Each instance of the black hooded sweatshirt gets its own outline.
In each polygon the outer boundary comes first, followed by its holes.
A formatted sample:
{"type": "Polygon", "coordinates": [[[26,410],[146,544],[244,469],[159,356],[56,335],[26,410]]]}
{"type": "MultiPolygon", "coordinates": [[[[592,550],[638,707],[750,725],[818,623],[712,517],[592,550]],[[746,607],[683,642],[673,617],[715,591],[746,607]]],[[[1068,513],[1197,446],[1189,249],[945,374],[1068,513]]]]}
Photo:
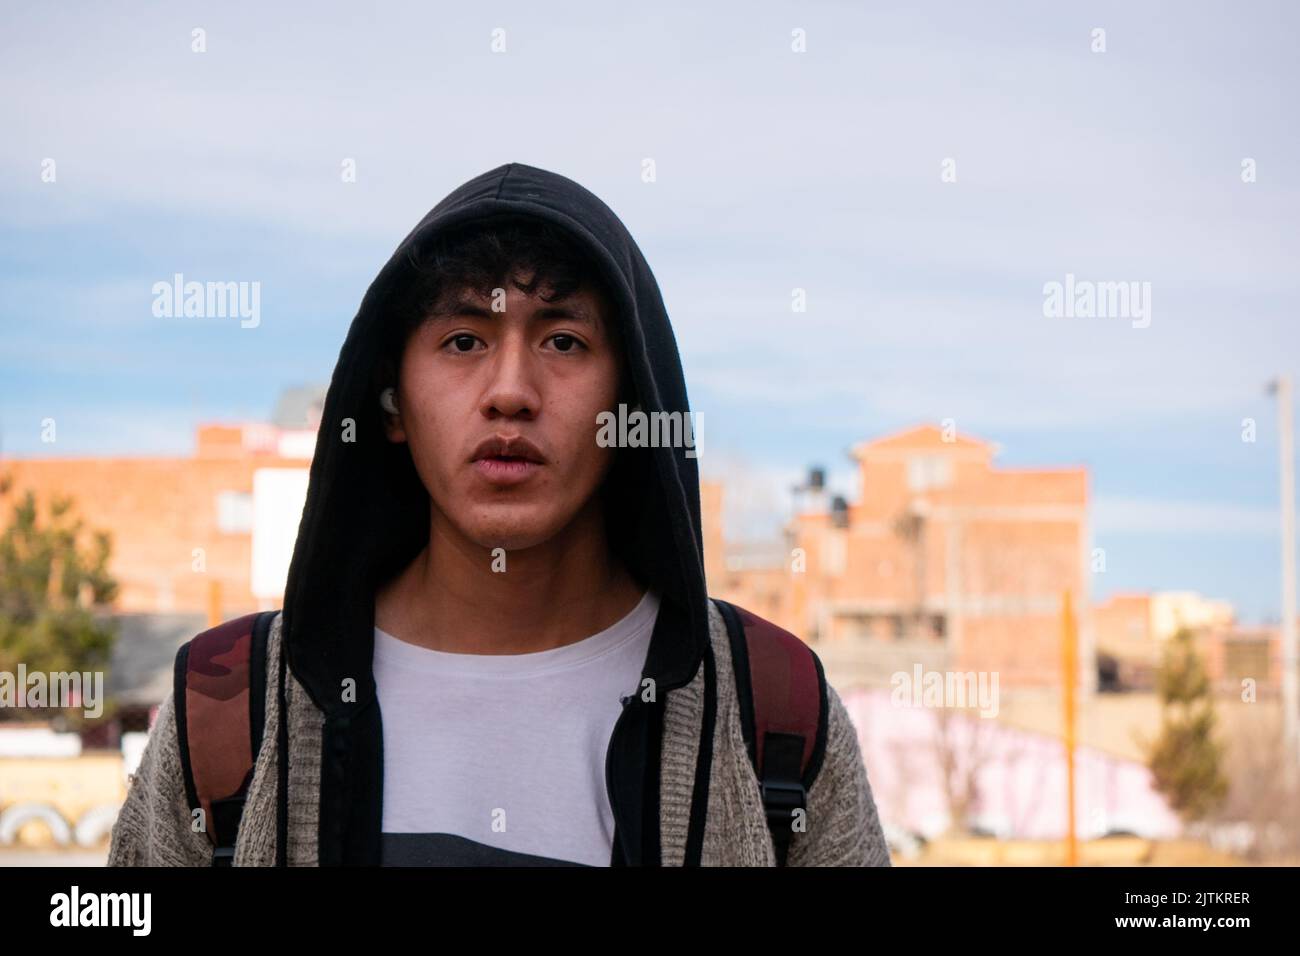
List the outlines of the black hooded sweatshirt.
{"type": "MultiPolygon", "coordinates": [[[[412,467],[407,446],[388,442],[381,427],[374,371],[393,320],[388,305],[409,277],[409,252],[442,231],[475,220],[524,215],[561,226],[589,252],[607,284],[619,322],[632,387],[643,412],[690,412],[683,372],[672,328],[653,273],[622,221],[597,196],[566,177],[535,167],[511,162],[474,177],[439,202],[404,239],[371,284],[342,346],[326,397],[310,472],[309,489],[286,585],[281,646],[292,672],[324,714],[319,845],[320,864],[379,864],[383,773],[382,722],[372,670],[375,589],[413,559],[428,539],[428,498],[412,467]],[[354,681],[355,701],[343,688],[354,681]]],[[[626,484],[611,495],[619,527],[609,534],[631,555],[634,573],[654,584],[662,600],[642,674],[657,688],[654,701],[629,696],[611,736],[605,764],[615,827],[611,865],[659,865],[659,754],[666,692],[689,683],[707,657],[705,701],[714,699],[696,460],[681,448],[647,447],[615,464],[610,481],[626,484]]],[[[287,729],[280,721],[279,860],[284,863],[288,818],[287,729]]],[[[705,800],[692,804],[688,864],[701,848],[705,800]]],[[[707,783],[710,746],[701,746],[697,780],[707,783]]],[[[281,668],[281,714],[285,711],[281,668]]]]}

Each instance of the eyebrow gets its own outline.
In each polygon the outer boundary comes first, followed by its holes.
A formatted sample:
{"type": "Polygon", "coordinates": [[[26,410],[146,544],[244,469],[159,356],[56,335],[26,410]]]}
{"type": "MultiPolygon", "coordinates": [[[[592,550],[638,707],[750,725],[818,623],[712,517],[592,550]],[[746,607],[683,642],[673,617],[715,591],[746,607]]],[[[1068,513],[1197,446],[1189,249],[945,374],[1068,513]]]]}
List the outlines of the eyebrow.
{"type": "MultiPolygon", "coordinates": [[[[472,316],[486,318],[495,318],[502,314],[485,307],[473,300],[462,296],[452,300],[442,308],[436,308],[430,312],[430,319],[439,319],[460,316],[472,316]]],[[[594,326],[600,325],[586,308],[556,304],[541,307],[532,314],[534,319],[567,319],[594,326]]]]}

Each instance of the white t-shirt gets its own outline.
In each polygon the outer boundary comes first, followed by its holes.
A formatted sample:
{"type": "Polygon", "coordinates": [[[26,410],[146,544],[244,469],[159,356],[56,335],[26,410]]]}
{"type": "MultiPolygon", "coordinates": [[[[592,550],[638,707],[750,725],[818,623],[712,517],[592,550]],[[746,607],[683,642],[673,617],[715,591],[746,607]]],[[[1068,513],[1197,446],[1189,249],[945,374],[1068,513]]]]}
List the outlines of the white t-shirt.
{"type": "Polygon", "coordinates": [[[374,671],[381,711],[383,744],[382,865],[610,865],[614,825],[606,787],[605,760],[612,729],[622,709],[622,698],[638,691],[659,604],[659,596],[648,590],[631,613],[605,630],[577,642],[540,652],[512,655],[461,654],[425,649],[375,628],[374,671]]]}

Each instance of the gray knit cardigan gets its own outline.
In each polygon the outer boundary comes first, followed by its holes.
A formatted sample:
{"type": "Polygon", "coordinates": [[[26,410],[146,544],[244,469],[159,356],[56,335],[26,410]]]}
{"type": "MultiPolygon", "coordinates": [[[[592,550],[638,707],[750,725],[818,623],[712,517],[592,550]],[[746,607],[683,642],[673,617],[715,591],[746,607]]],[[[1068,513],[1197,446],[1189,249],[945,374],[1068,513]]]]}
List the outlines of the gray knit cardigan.
{"type": "MultiPolygon", "coordinates": [[[[890,866],[891,862],[854,727],[838,694],[829,686],[826,755],[808,797],[806,830],[793,836],[787,861],[789,866],[890,866]]],[[[205,834],[193,831],[182,775],[172,694],[164,700],[113,830],[108,861],[109,866],[210,866],[213,851],[205,834]]],[[[725,623],[710,601],[712,646],[717,664],[717,718],[702,859],[709,866],[776,866],[776,860],[754,771],[744,746],[725,623]]],[[[667,693],[660,785],[661,846],[663,865],[681,865],[684,858],[703,708],[703,667],[691,683],[667,693]]],[[[287,858],[290,866],[316,866],[323,715],[291,673],[287,680],[290,797],[287,858]]],[[[273,866],[276,862],[279,704],[277,692],[281,617],[276,615],[268,637],[268,677],[263,741],[257,756],[235,851],[235,866],[273,866]]]]}

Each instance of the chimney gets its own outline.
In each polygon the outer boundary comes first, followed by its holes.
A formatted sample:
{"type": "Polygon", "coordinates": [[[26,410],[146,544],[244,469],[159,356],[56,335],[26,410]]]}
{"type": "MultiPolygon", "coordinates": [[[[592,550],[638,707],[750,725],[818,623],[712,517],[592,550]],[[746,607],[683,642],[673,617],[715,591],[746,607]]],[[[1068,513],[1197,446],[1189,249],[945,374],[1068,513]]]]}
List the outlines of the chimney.
{"type": "Polygon", "coordinates": [[[805,480],[801,485],[794,486],[796,512],[809,513],[822,513],[826,511],[825,492],[825,469],[820,466],[811,466],[805,480]]]}
{"type": "Polygon", "coordinates": [[[837,528],[844,529],[849,526],[849,515],[847,502],[843,496],[835,495],[832,501],[831,508],[832,525],[837,528]]]}

